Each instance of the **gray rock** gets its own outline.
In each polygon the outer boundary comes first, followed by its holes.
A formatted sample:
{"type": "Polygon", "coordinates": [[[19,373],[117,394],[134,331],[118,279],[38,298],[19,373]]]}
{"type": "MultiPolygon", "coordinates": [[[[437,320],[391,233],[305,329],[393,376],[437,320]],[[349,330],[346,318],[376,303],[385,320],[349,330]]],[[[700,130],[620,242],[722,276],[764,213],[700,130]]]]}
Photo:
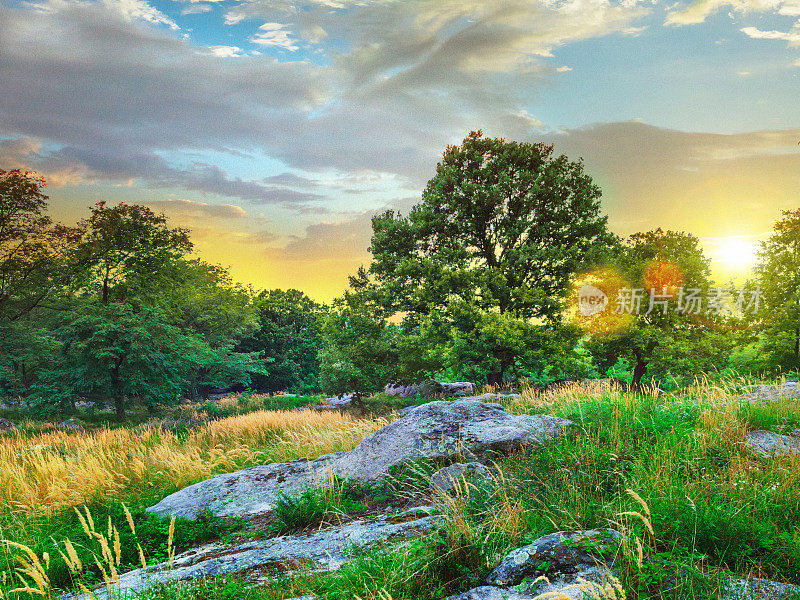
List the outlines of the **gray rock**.
{"type": "Polygon", "coordinates": [[[481,586],[460,594],[449,597],[445,600],[530,600],[534,598],[533,596],[511,590],[490,586],[481,586]]]}
{"type": "Polygon", "coordinates": [[[570,421],[546,415],[512,415],[495,406],[473,401],[459,400],[432,402],[418,407],[407,415],[364,438],[354,450],[334,453],[311,460],[299,460],[254,467],[230,474],[220,475],[172,494],[148,510],[155,513],[194,518],[205,509],[220,517],[261,513],[269,511],[280,493],[293,495],[312,485],[326,485],[334,475],[342,479],[358,479],[366,482],[379,480],[391,467],[416,459],[482,461],[528,446],[545,444],[565,434],[573,425],[570,421]]]}
{"type": "Polygon", "coordinates": [[[497,586],[506,587],[518,585],[526,579],[534,579],[541,575],[551,573],[575,575],[603,563],[611,564],[618,550],[621,536],[618,532],[610,529],[596,529],[584,531],[568,531],[558,532],[541,537],[532,543],[509,553],[487,579],[487,583],[497,586]]]}
{"type": "Polygon", "coordinates": [[[469,463],[455,463],[449,466],[436,471],[430,478],[429,489],[432,493],[439,494],[451,494],[464,478],[472,477],[481,478],[485,480],[491,479],[491,470],[479,462],[471,462],[469,463]]]}
{"type": "Polygon", "coordinates": [[[16,425],[11,421],[0,417],[0,434],[5,432],[10,431],[16,428],[16,425]]]}
{"type": "Polygon", "coordinates": [[[750,391],[739,396],[741,400],[750,402],[755,401],[773,401],[778,399],[795,398],[800,398],[800,382],[794,382],[789,381],[776,384],[761,384],[750,386],[750,391]]]}
{"type": "Polygon", "coordinates": [[[463,396],[474,393],[476,389],[476,385],[471,382],[450,382],[452,383],[442,382],[441,384],[444,389],[444,393],[448,395],[463,396]]]}
{"type": "MultiPolygon", "coordinates": [[[[277,537],[269,539],[247,540],[237,545],[221,542],[211,543],[176,556],[171,566],[166,562],[122,574],[112,594],[104,586],[94,591],[97,600],[116,599],[132,596],[153,585],[191,579],[260,570],[264,572],[277,571],[281,573],[334,571],[352,559],[354,548],[367,547],[385,540],[401,539],[435,528],[439,522],[438,517],[424,517],[419,519],[394,523],[384,518],[376,520],[359,520],[340,527],[333,527],[306,535],[277,537]]],[[[77,600],[78,596],[64,595],[61,600],[77,600]]]]}
{"type": "Polygon", "coordinates": [[[419,397],[428,398],[436,396],[463,396],[474,392],[476,387],[474,383],[470,382],[438,382],[432,379],[429,379],[417,384],[406,385],[399,383],[392,383],[387,385],[384,390],[384,393],[389,396],[406,398],[413,397],[419,397]]]}
{"type": "Polygon", "coordinates": [[[760,430],[749,432],[745,446],[750,452],[763,457],[770,457],[787,455],[792,454],[800,454],[800,438],[785,435],[781,435],[773,432],[760,430]]]}
{"type": "Polygon", "coordinates": [[[69,419],[58,423],[57,428],[61,429],[79,432],[82,432],[86,431],[85,427],[73,419],[69,419]]]}
{"type": "Polygon", "coordinates": [[[354,398],[354,394],[346,394],[346,395],[327,398],[322,401],[316,408],[329,409],[337,409],[349,407],[351,405],[354,398]]]}
{"type": "Polygon", "coordinates": [[[501,401],[505,400],[508,401],[518,399],[520,394],[511,392],[505,393],[500,393],[489,392],[475,396],[467,396],[462,399],[479,401],[483,402],[492,401],[501,401]]]}
{"type": "Polygon", "coordinates": [[[726,591],[728,597],[734,600],[777,600],[789,597],[793,597],[800,593],[800,586],[796,585],[781,583],[764,579],[752,578],[750,579],[736,579],[731,581],[730,585],[726,591]]]}
{"type": "Polygon", "coordinates": [[[797,429],[794,429],[787,434],[790,435],[790,436],[800,438],[800,428],[795,428],[797,429]]]}

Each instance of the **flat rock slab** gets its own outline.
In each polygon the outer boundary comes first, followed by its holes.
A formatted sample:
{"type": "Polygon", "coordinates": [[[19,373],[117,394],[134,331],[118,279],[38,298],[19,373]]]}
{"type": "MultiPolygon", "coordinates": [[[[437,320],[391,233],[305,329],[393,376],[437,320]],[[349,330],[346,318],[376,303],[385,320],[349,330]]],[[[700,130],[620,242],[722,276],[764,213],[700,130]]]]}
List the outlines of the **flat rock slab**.
{"type": "Polygon", "coordinates": [[[534,596],[492,586],[481,586],[457,595],[451,596],[445,600],[532,600],[534,596]]]}
{"type": "Polygon", "coordinates": [[[727,592],[727,597],[733,600],[781,600],[785,598],[794,597],[800,593],[800,586],[772,581],[763,579],[752,578],[750,579],[738,579],[732,580],[727,592]]]}
{"type": "Polygon", "coordinates": [[[782,435],[768,431],[753,431],[749,433],[745,446],[749,451],[763,457],[769,457],[782,456],[794,454],[800,454],[800,438],[793,436],[782,435]]]}
{"type": "MultiPolygon", "coordinates": [[[[440,523],[438,516],[426,516],[412,520],[396,520],[388,517],[372,520],[358,520],[340,527],[332,527],[308,534],[247,541],[237,545],[216,542],[176,555],[171,568],[168,562],[128,572],[120,576],[119,584],[110,592],[105,586],[93,591],[97,600],[116,599],[131,597],[150,587],[164,583],[230,574],[259,572],[286,573],[336,570],[352,559],[354,550],[381,542],[404,538],[433,529],[440,523]]],[[[77,595],[63,595],[60,600],[77,600],[77,595]]]]}
{"type": "Polygon", "coordinates": [[[403,417],[366,437],[354,450],[334,453],[311,460],[299,460],[254,467],[233,473],[218,476],[188,487],[167,497],[148,510],[158,514],[194,518],[204,510],[219,516],[241,516],[269,512],[280,494],[294,495],[311,486],[326,486],[333,476],[343,479],[356,479],[367,482],[378,480],[392,467],[411,460],[448,460],[485,461],[527,446],[543,445],[566,434],[573,425],[570,421],[546,415],[511,415],[497,405],[467,400],[431,402],[418,407],[403,417]]]}
{"type": "MultiPolygon", "coordinates": [[[[487,578],[487,583],[497,586],[506,587],[516,586],[525,580],[534,579],[547,572],[572,575],[580,574],[599,564],[612,564],[618,551],[621,538],[620,532],[609,529],[595,529],[582,531],[563,531],[543,536],[530,544],[514,550],[506,556],[487,578]]],[[[581,575],[585,579],[589,579],[585,575],[581,575]]]]}
{"type": "Polygon", "coordinates": [[[777,384],[764,384],[754,385],[750,387],[750,391],[740,395],[740,399],[744,401],[771,401],[779,399],[796,398],[800,398],[800,382],[785,382],[777,384]]]}

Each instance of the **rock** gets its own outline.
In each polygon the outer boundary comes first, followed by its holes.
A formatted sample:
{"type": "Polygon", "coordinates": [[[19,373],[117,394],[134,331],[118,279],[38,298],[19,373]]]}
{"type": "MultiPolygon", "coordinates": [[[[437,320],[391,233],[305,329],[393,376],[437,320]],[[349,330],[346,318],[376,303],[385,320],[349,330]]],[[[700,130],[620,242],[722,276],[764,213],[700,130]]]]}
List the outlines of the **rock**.
{"type": "Polygon", "coordinates": [[[350,406],[354,398],[354,394],[346,394],[346,395],[327,398],[320,403],[316,408],[327,409],[338,409],[350,406]]]}
{"type": "Polygon", "coordinates": [[[471,382],[452,382],[450,383],[442,382],[443,389],[445,395],[462,396],[474,393],[476,389],[476,385],[471,382]]]}
{"type": "Polygon", "coordinates": [[[461,398],[467,400],[474,400],[484,402],[495,400],[514,400],[519,398],[520,394],[511,392],[507,393],[500,393],[488,392],[483,394],[475,396],[470,396],[461,398]]]}
{"type": "Polygon", "coordinates": [[[787,434],[790,435],[790,436],[800,438],[800,428],[795,428],[797,429],[794,429],[787,434]]]}
{"type": "Polygon", "coordinates": [[[741,400],[750,402],[755,401],[773,401],[778,399],[795,398],[800,398],[800,382],[794,382],[789,381],[776,384],[761,384],[750,386],[750,391],[738,396],[741,400]]]}
{"type": "Polygon", "coordinates": [[[448,597],[446,600],[532,600],[533,596],[506,589],[490,586],[481,586],[460,594],[448,597]]]}
{"type": "Polygon", "coordinates": [[[442,383],[432,379],[429,379],[417,384],[407,385],[400,383],[390,383],[384,388],[384,393],[389,396],[406,398],[413,397],[431,398],[437,396],[462,396],[467,394],[474,393],[476,385],[471,382],[462,382],[442,383]]]}
{"type": "Polygon", "coordinates": [[[70,419],[58,423],[57,428],[67,430],[78,432],[84,432],[86,431],[85,427],[74,419],[70,419]]]}
{"type": "MultiPolygon", "coordinates": [[[[197,578],[255,571],[289,573],[301,570],[305,573],[336,570],[353,558],[353,548],[370,546],[385,540],[404,538],[435,528],[439,522],[438,517],[425,517],[418,519],[394,523],[384,518],[373,520],[359,520],[340,527],[333,527],[304,535],[248,540],[235,544],[216,542],[185,552],[175,557],[171,568],[167,562],[122,574],[111,595],[105,587],[95,590],[95,597],[99,600],[122,597],[134,594],[154,585],[197,578]]],[[[66,595],[61,600],[77,600],[78,596],[66,595]]]]}
{"type": "Polygon", "coordinates": [[[526,579],[534,579],[539,576],[552,573],[574,575],[584,572],[600,563],[612,563],[617,552],[621,538],[619,532],[609,529],[594,529],[583,531],[568,531],[558,532],[541,537],[532,543],[509,553],[487,579],[487,583],[497,586],[508,587],[517,585],[526,579]]]}
{"type": "Polygon", "coordinates": [[[800,454],[800,438],[784,435],[777,434],[769,431],[753,431],[749,433],[745,446],[750,452],[765,457],[781,456],[792,454],[800,454]]]}
{"type": "Polygon", "coordinates": [[[0,433],[8,432],[16,428],[16,425],[11,421],[0,417],[0,433]]]}
{"type": "Polygon", "coordinates": [[[435,494],[450,494],[465,477],[475,477],[487,480],[491,479],[491,470],[479,462],[472,462],[468,463],[455,463],[439,470],[432,475],[429,484],[429,490],[435,494]]]}
{"type": "Polygon", "coordinates": [[[736,600],[777,600],[790,597],[794,597],[800,593],[800,586],[796,585],[781,583],[764,579],[753,578],[749,579],[735,579],[731,581],[727,590],[727,597],[736,600]]]}
{"type": "Polygon", "coordinates": [[[327,485],[332,476],[369,482],[378,480],[392,467],[407,461],[421,459],[451,461],[455,460],[484,461],[529,445],[545,444],[565,434],[573,425],[570,421],[546,415],[512,415],[493,405],[467,400],[431,402],[418,407],[405,416],[364,438],[354,450],[334,453],[311,460],[304,459],[255,467],[229,474],[220,475],[172,494],[148,510],[155,513],[194,518],[205,509],[219,516],[239,516],[270,511],[279,493],[294,495],[313,485],[327,485]]]}
{"type": "Polygon", "coordinates": [[[406,385],[399,383],[390,383],[385,386],[384,392],[387,396],[404,398],[411,397],[416,395],[416,387],[412,385],[406,385]]]}

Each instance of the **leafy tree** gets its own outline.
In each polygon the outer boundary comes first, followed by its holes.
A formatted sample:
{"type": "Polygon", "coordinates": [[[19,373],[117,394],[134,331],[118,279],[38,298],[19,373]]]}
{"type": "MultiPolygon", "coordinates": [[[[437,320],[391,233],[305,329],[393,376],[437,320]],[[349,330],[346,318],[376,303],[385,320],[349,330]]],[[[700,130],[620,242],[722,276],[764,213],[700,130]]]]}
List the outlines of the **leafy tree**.
{"type": "Polygon", "coordinates": [[[381,301],[390,313],[403,313],[403,330],[414,333],[429,317],[458,325],[463,339],[483,339],[489,383],[500,383],[506,370],[515,365],[532,333],[519,334],[514,344],[506,334],[502,343],[492,340],[500,318],[507,329],[518,331],[546,322],[552,327],[558,324],[562,299],[574,272],[598,260],[615,242],[600,211],[600,190],[584,172],[582,164],[554,154],[552,146],[484,138],[480,131],[471,133],[460,146],[448,146],[424,192],[421,201],[406,218],[390,210],[374,218],[371,250],[374,260],[369,269],[379,288],[381,301]],[[457,314],[479,314],[498,313],[502,318],[486,317],[458,320],[457,314]]]}
{"type": "Polygon", "coordinates": [[[198,259],[188,260],[181,258],[175,260],[163,271],[162,278],[169,283],[142,290],[138,298],[148,304],[162,307],[169,320],[180,328],[183,333],[199,336],[213,348],[235,344],[253,333],[258,325],[257,309],[251,290],[233,282],[228,271],[223,267],[206,263],[198,259]]]}
{"type": "Polygon", "coordinates": [[[110,208],[103,201],[91,207],[91,216],[80,223],[85,232],[79,251],[83,263],[88,264],[90,276],[87,282],[90,288],[99,289],[101,304],[109,304],[112,290],[116,288],[117,298],[122,299],[128,294],[160,284],[159,277],[174,260],[181,257],[192,249],[186,229],[168,228],[166,216],[155,214],[149,207],[122,203],[110,208]]]}
{"type": "Polygon", "coordinates": [[[725,364],[729,347],[724,335],[726,325],[724,315],[710,312],[708,302],[714,295],[709,276],[709,261],[704,256],[698,239],[688,233],[657,230],[631,235],[625,242],[615,263],[628,287],[612,290],[617,295],[606,310],[611,314],[619,313],[616,329],[593,334],[589,346],[602,373],[612,368],[622,359],[633,365],[631,386],[638,388],[646,375],[662,381],[671,376],[686,380],[725,364]],[[700,305],[689,299],[690,293],[700,300],[700,305]]]}
{"type": "Polygon", "coordinates": [[[775,223],[774,232],[767,241],[763,242],[760,250],[758,263],[755,269],[757,282],[760,287],[761,297],[759,316],[764,326],[764,347],[769,357],[771,365],[786,371],[800,370],[800,209],[792,211],[783,211],[783,218],[775,223]]]}
{"type": "Polygon", "coordinates": [[[78,235],[77,230],[53,224],[50,218],[44,214],[48,198],[42,191],[46,181],[37,174],[18,170],[5,171],[0,169],[0,328],[22,317],[42,304],[68,277],[67,260],[78,235]]]}
{"type": "Polygon", "coordinates": [[[63,345],[61,358],[56,368],[46,376],[40,386],[40,394],[48,404],[73,400],[76,395],[110,398],[114,404],[118,420],[123,421],[127,402],[135,397],[153,400],[174,399],[178,397],[198,363],[204,348],[199,340],[183,334],[174,326],[164,322],[161,315],[151,310],[137,310],[128,304],[114,303],[107,306],[86,306],[60,334],[63,345]]]}
{"type": "Polygon", "coordinates": [[[258,315],[258,325],[256,331],[237,346],[239,350],[249,352],[261,352],[272,359],[268,376],[255,376],[253,382],[257,389],[272,392],[282,390],[309,392],[319,389],[319,349],[322,344],[322,321],[324,314],[323,307],[298,290],[274,290],[260,292],[254,302],[258,315]]]}
{"type": "Polygon", "coordinates": [[[352,392],[362,412],[365,413],[363,395],[381,389],[396,376],[398,359],[397,352],[393,344],[391,328],[362,294],[347,292],[343,298],[337,299],[323,324],[323,347],[320,353],[321,372],[320,376],[322,388],[326,393],[339,395],[352,392]]]}

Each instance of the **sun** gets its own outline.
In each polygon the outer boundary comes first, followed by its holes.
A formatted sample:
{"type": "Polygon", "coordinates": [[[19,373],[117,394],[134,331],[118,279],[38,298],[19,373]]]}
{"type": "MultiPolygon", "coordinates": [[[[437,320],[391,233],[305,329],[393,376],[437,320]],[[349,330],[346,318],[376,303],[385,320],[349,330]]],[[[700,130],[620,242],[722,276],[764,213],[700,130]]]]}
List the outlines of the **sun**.
{"type": "Polygon", "coordinates": [[[756,263],[758,246],[755,241],[738,238],[730,238],[720,243],[717,253],[719,261],[725,263],[728,267],[747,268],[756,263]]]}

